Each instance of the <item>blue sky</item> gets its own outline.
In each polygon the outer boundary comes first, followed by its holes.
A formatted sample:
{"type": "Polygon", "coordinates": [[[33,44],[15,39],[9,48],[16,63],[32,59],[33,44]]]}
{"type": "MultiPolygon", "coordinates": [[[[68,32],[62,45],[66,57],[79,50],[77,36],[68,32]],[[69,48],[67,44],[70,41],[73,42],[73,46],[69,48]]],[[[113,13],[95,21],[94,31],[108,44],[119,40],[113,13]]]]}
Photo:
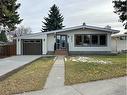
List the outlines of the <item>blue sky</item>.
{"type": "Polygon", "coordinates": [[[63,22],[66,27],[68,27],[80,25],[84,22],[88,25],[90,25],[104,27],[107,25],[113,26],[111,27],[114,29],[123,30],[124,27],[123,27],[121,22],[118,22],[118,18],[119,19],[117,14],[113,13],[114,9],[113,7],[112,0],[19,0],[17,1],[21,3],[21,6],[19,10],[18,10],[20,14],[21,18],[23,18],[24,19],[22,23],[20,24],[31,28],[33,32],[40,32],[42,24],[42,21],[45,16],[47,16],[49,10],[52,5],[55,4],[59,7],[61,12],[64,17],[64,22],[63,22]]]}

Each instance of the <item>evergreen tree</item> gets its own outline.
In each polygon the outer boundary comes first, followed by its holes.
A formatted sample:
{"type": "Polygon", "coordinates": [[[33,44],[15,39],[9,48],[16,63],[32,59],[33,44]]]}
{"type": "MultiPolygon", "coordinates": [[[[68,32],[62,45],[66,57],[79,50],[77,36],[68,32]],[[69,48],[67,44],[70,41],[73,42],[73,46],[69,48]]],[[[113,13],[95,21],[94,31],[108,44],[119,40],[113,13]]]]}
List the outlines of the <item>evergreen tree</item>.
{"type": "Polygon", "coordinates": [[[115,0],[113,1],[115,10],[114,12],[119,15],[120,21],[125,24],[122,25],[126,27],[124,28],[127,29],[127,0],[115,0]]]}
{"type": "Polygon", "coordinates": [[[4,30],[2,30],[0,34],[0,41],[5,42],[7,42],[7,38],[4,30]]]}
{"type": "Polygon", "coordinates": [[[15,3],[18,1],[16,0],[0,0],[0,25],[2,25],[4,27],[8,28],[10,32],[11,31],[14,30],[16,27],[16,25],[21,23],[22,19],[20,19],[19,15],[17,11],[17,10],[20,6],[20,3],[15,3]]]}
{"type": "Polygon", "coordinates": [[[64,17],[62,16],[58,7],[54,4],[50,9],[49,12],[48,17],[44,17],[45,22],[43,22],[44,26],[42,26],[42,32],[45,32],[55,30],[61,29],[65,26],[63,26],[63,21],[64,17]]]}

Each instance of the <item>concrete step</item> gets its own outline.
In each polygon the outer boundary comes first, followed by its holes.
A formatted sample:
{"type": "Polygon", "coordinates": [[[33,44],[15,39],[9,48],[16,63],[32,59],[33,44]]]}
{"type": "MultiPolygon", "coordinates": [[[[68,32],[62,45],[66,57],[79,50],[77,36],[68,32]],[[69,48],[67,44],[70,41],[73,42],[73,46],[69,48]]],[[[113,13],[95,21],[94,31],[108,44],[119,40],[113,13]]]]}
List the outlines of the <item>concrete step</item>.
{"type": "Polygon", "coordinates": [[[68,51],[66,50],[56,50],[55,53],[55,55],[68,55],[68,51]]]}

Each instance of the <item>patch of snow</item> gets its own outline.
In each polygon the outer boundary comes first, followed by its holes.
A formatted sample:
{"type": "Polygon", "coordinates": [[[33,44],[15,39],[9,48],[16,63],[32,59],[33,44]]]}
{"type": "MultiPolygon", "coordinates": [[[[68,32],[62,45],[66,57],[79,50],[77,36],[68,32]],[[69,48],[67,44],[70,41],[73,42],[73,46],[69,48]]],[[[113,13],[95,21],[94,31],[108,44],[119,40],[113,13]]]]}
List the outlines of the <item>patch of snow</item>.
{"type": "Polygon", "coordinates": [[[65,61],[67,61],[67,58],[64,58],[65,61]]]}
{"type": "Polygon", "coordinates": [[[54,59],[54,62],[57,58],[56,56],[54,59]]]}
{"type": "Polygon", "coordinates": [[[70,59],[68,60],[75,62],[81,62],[92,63],[105,64],[112,64],[112,62],[108,60],[104,61],[104,60],[94,58],[88,57],[78,56],[80,57],[70,57],[70,59]]]}

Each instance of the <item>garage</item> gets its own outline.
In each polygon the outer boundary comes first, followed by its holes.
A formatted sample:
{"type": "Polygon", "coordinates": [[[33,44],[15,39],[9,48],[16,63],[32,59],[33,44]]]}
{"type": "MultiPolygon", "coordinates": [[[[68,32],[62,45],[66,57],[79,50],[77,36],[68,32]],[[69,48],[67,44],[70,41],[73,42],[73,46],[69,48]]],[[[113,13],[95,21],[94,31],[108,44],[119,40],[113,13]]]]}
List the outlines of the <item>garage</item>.
{"type": "Polygon", "coordinates": [[[22,54],[25,55],[42,55],[42,40],[40,39],[23,39],[22,42],[22,54]]]}

